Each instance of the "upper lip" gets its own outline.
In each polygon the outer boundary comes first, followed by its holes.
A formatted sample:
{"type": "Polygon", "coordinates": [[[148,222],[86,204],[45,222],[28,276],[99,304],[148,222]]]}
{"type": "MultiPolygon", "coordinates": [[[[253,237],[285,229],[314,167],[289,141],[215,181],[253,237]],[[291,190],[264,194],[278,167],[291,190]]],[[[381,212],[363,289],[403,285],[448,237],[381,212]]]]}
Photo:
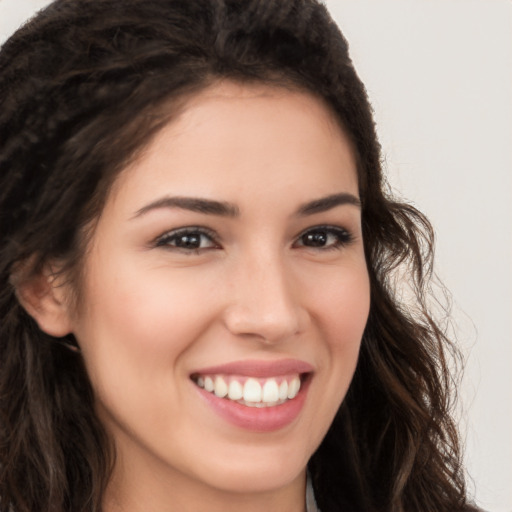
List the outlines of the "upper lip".
{"type": "Polygon", "coordinates": [[[298,374],[309,373],[314,370],[312,365],[304,361],[293,359],[281,359],[276,361],[262,360],[247,360],[235,361],[209,367],[202,368],[192,372],[192,375],[212,375],[216,374],[235,375],[240,375],[258,378],[266,378],[297,373],[298,374]]]}

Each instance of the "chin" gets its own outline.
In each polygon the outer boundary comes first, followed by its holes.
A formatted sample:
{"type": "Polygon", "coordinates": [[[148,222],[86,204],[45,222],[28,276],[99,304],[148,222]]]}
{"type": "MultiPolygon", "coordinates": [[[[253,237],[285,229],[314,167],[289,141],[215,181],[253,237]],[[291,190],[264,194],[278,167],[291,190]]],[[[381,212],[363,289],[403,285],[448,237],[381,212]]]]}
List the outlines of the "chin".
{"type": "Polygon", "coordinates": [[[227,464],[225,468],[221,468],[216,472],[207,476],[210,486],[222,491],[243,494],[261,493],[270,492],[287,487],[298,478],[302,478],[305,471],[305,464],[296,464],[292,465],[283,461],[261,461],[261,463],[227,464]]]}
{"type": "Polygon", "coordinates": [[[208,463],[205,459],[200,469],[200,478],[208,482],[211,486],[220,490],[238,493],[255,493],[268,492],[285,487],[303,476],[310,456],[309,450],[285,443],[278,443],[278,445],[270,446],[239,446],[229,455],[223,455],[213,456],[208,463]]]}

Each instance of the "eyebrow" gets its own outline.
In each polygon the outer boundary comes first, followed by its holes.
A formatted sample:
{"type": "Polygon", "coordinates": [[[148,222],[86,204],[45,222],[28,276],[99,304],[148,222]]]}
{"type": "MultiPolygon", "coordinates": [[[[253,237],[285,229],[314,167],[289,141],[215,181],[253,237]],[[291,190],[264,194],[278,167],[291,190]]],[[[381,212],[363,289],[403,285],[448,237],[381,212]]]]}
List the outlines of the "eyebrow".
{"type": "MultiPolygon", "coordinates": [[[[132,218],[137,218],[153,210],[165,208],[177,208],[205,214],[234,218],[240,215],[239,207],[231,203],[201,198],[174,196],[167,196],[156,200],[138,210],[132,218]]],[[[361,207],[360,200],[354,195],[347,193],[338,193],[314,200],[303,204],[298,208],[296,213],[300,216],[306,216],[324,212],[336,207],[347,204],[361,207]]]]}
{"type": "Polygon", "coordinates": [[[229,217],[235,217],[239,216],[239,208],[235,205],[225,202],[201,198],[185,197],[174,197],[166,196],[155,201],[145,206],[137,211],[133,218],[139,217],[152,210],[164,208],[178,208],[200,213],[222,216],[229,217]]]}
{"type": "Polygon", "coordinates": [[[325,212],[335,207],[348,204],[361,208],[361,201],[355,195],[348,193],[338,193],[314,200],[301,205],[298,210],[298,215],[305,216],[325,212]]]}

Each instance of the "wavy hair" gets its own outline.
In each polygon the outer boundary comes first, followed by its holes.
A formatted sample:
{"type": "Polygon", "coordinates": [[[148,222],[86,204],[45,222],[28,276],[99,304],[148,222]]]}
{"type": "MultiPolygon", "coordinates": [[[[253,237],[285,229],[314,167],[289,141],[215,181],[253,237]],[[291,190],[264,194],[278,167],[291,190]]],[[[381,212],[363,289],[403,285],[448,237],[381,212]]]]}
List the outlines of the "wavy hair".
{"type": "Polygon", "coordinates": [[[308,465],[321,512],[347,511],[404,512],[457,512],[467,507],[457,430],[451,417],[452,389],[449,361],[458,353],[430,312],[427,301],[432,272],[433,230],[423,215],[410,206],[392,198],[382,174],[380,150],[368,97],[349,57],[347,41],[318,0],[56,0],[7,40],[0,53],[0,510],[20,512],[98,511],[116,454],[94,411],[94,395],[80,354],[72,350],[73,338],[57,339],[42,332],[16,299],[16,284],[20,274],[38,273],[45,262],[56,258],[65,262],[71,279],[78,283],[91,223],[99,215],[114,178],[178,109],[181,101],[221,79],[268,84],[307,91],[325,101],[349,135],[356,150],[365,249],[371,285],[371,306],[354,380],[329,431],[308,465]],[[401,300],[395,276],[403,268],[414,296],[413,306],[401,300]]]}

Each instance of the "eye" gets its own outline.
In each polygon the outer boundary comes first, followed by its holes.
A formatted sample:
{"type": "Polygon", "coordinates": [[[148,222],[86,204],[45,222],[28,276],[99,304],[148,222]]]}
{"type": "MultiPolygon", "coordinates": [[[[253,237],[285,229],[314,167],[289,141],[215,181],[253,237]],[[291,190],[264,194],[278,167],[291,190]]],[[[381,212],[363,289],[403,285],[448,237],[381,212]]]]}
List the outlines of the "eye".
{"type": "Polygon", "coordinates": [[[175,248],[187,252],[196,252],[204,250],[219,248],[219,245],[216,241],[213,233],[203,228],[191,227],[182,228],[168,232],[158,238],[154,244],[158,247],[175,248]]]}
{"type": "Polygon", "coordinates": [[[346,230],[342,228],[334,226],[316,226],[302,233],[294,244],[295,247],[306,247],[315,249],[326,250],[339,248],[348,245],[353,239],[352,235],[346,230]]]}

